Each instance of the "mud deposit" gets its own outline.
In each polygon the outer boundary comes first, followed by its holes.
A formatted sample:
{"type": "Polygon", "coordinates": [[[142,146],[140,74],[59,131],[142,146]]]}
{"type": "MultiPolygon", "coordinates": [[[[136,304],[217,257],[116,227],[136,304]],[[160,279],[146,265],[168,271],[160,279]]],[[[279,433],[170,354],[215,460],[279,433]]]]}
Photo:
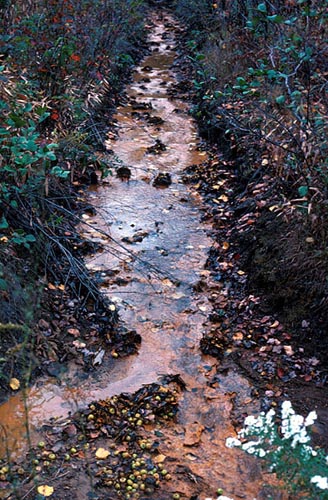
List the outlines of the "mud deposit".
{"type": "MultiPolygon", "coordinates": [[[[126,104],[118,109],[115,117],[118,136],[112,135],[107,142],[108,149],[114,151],[118,170],[107,184],[90,190],[89,197],[98,214],[86,219],[88,226],[81,229],[87,237],[104,245],[103,251],[89,257],[87,265],[117,309],[128,331],[136,331],[142,339],[138,354],[118,359],[115,350],[104,353],[94,371],[81,375],[78,366],[59,381],[41,381],[26,395],[32,442],[43,440],[45,444],[36,454],[37,482],[22,472],[23,484],[16,493],[18,498],[35,498],[35,484],[47,484],[54,488],[52,498],[62,499],[69,498],[148,498],[159,500],[174,498],[200,499],[215,498],[218,487],[235,499],[281,498],[279,494],[270,492],[257,461],[225,446],[225,438],[234,434],[233,412],[250,413],[260,410],[250,384],[232,365],[227,375],[217,376],[215,384],[210,383],[216,371],[217,360],[201,354],[199,347],[204,321],[211,308],[205,295],[195,292],[197,282],[210,273],[203,269],[212,243],[207,225],[200,222],[202,203],[198,195],[181,182],[182,171],[189,165],[203,163],[206,154],[198,149],[195,125],[189,116],[187,105],[170,97],[167,91],[175,79],[171,66],[173,62],[176,25],[167,15],[152,19],[149,37],[150,54],[135,71],[132,84],[127,88],[126,104]],[[151,464],[155,479],[150,480],[147,472],[140,473],[142,483],[137,487],[135,477],[125,482],[132,470],[151,464]],[[130,415],[127,426],[119,422],[110,424],[114,414],[118,420],[130,415]],[[99,446],[109,452],[105,457],[95,456],[99,446]],[[146,397],[150,407],[142,405],[146,397]],[[107,402],[90,404],[108,398],[107,402]],[[81,413],[70,417],[78,409],[81,413]]],[[[24,406],[19,395],[0,408],[0,420],[7,429],[10,451],[17,459],[25,445],[24,406]]],[[[16,498],[8,489],[5,498],[16,498]]],[[[88,349],[81,342],[80,349],[88,349]]]]}

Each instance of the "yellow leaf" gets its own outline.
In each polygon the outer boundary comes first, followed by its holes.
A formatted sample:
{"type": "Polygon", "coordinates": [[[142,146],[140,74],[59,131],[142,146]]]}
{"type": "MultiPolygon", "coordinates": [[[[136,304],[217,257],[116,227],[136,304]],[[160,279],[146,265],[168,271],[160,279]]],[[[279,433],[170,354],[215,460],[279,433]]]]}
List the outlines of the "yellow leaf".
{"type": "Polygon", "coordinates": [[[173,287],[174,286],[172,282],[173,281],[171,281],[167,278],[166,278],[162,280],[162,284],[169,287],[173,287]]]}
{"type": "Polygon", "coordinates": [[[66,290],[65,289],[65,285],[63,284],[62,284],[58,286],[58,289],[62,291],[66,290]]]}
{"type": "Polygon", "coordinates": [[[158,455],[154,457],[154,462],[157,463],[161,463],[165,461],[166,457],[165,455],[161,454],[158,455]]]}
{"type": "Polygon", "coordinates": [[[225,241],[222,245],[222,247],[224,250],[228,250],[230,246],[229,242],[225,241]]]}
{"type": "Polygon", "coordinates": [[[39,487],[38,485],[37,491],[39,494],[45,497],[48,497],[52,495],[54,491],[54,488],[50,486],[46,485],[40,485],[39,487]]]}
{"type": "Polygon", "coordinates": [[[107,450],[103,448],[98,448],[96,451],[96,458],[101,459],[106,459],[110,454],[111,453],[107,450]]]}
{"type": "Polygon", "coordinates": [[[238,273],[237,274],[241,276],[245,275],[245,272],[241,270],[240,270],[236,272],[238,273]]]}
{"type": "Polygon", "coordinates": [[[10,381],[9,385],[11,389],[16,391],[17,390],[20,388],[20,381],[16,378],[12,378],[10,381]]]}
{"type": "Polygon", "coordinates": [[[227,196],[223,194],[224,195],[221,195],[218,199],[223,201],[224,202],[228,202],[229,200],[228,196],[227,196]]]}
{"type": "Polygon", "coordinates": [[[211,186],[213,190],[214,189],[217,190],[221,188],[226,182],[226,180],[221,180],[223,181],[220,181],[217,183],[211,186]]]}

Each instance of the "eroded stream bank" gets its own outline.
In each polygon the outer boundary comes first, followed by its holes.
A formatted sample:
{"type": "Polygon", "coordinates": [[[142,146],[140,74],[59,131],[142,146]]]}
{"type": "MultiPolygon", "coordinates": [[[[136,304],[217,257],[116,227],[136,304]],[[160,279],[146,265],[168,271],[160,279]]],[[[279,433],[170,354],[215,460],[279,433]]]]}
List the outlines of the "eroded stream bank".
{"type": "MultiPolygon", "coordinates": [[[[88,226],[82,230],[88,238],[104,243],[104,250],[89,258],[87,265],[115,305],[128,330],[137,332],[142,338],[139,354],[116,360],[115,351],[104,354],[99,368],[94,372],[80,376],[76,370],[58,382],[47,381],[31,389],[27,400],[31,431],[38,429],[51,418],[55,419],[40,433],[45,444],[36,460],[38,484],[46,483],[54,489],[53,498],[72,498],[149,498],[161,500],[173,498],[215,498],[218,487],[233,498],[269,498],[264,479],[257,463],[246,456],[225,447],[225,437],[234,434],[233,419],[234,408],[243,408],[245,413],[259,411],[249,383],[231,366],[228,375],[213,378],[217,361],[201,354],[199,347],[204,321],[211,307],[205,295],[193,291],[200,279],[209,274],[204,267],[212,243],[207,226],[201,222],[201,198],[182,183],[181,176],[186,166],[203,163],[205,153],[197,148],[197,133],[186,104],[171,97],[168,91],[175,78],[171,67],[175,57],[175,22],[167,14],[154,16],[150,27],[149,44],[151,53],[135,71],[133,82],[127,89],[126,105],[119,108],[116,115],[118,137],[110,136],[106,146],[115,153],[118,175],[110,179],[110,183],[90,191],[90,198],[97,211],[97,215],[87,217],[88,226]],[[162,375],[178,375],[184,381],[171,397],[178,399],[178,411],[173,422],[170,418],[160,421],[155,417],[144,422],[143,408],[136,418],[142,429],[144,443],[138,438],[124,439],[112,436],[110,429],[86,429],[75,419],[71,420],[68,413],[87,408],[88,403],[124,393],[132,394],[147,384],[157,383],[162,375]],[[131,479],[132,485],[121,480],[130,468],[124,460],[139,458],[137,448],[131,448],[131,439],[142,450],[141,466],[150,463],[164,464],[172,480],[163,482],[155,477],[168,475],[156,471],[154,481],[131,479]],[[110,452],[105,457],[96,457],[95,452],[100,447],[110,452]],[[104,232],[110,235],[105,242],[104,232]]],[[[10,435],[15,418],[18,422],[15,436],[18,448],[22,446],[23,424],[23,404],[17,396],[1,407],[0,417],[10,435]]],[[[31,490],[18,487],[17,498],[36,498],[32,482],[25,480],[31,490]]],[[[76,348],[88,349],[79,339],[72,339],[76,348]]],[[[117,416],[116,400],[107,407],[117,416]]],[[[161,385],[158,393],[170,390],[161,385]]],[[[120,407],[120,419],[127,413],[120,407]]],[[[3,498],[16,498],[11,493],[3,498]]]]}

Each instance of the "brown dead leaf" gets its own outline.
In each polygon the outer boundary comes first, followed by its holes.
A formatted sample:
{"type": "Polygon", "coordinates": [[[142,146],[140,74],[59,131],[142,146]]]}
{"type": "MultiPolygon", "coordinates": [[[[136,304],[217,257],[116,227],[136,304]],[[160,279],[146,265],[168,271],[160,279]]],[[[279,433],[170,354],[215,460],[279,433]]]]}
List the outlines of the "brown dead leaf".
{"type": "Polygon", "coordinates": [[[78,337],[80,335],[80,331],[78,329],[74,328],[69,328],[67,331],[67,333],[75,337],[78,337]]]}
{"type": "Polygon", "coordinates": [[[243,339],[244,336],[242,332],[235,332],[233,336],[233,340],[238,341],[244,340],[243,339]]]}

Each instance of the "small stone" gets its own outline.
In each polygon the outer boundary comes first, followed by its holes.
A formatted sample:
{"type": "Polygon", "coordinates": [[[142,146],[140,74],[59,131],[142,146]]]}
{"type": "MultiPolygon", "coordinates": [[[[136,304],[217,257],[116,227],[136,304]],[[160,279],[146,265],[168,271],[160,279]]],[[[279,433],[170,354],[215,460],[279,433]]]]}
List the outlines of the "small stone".
{"type": "Polygon", "coordinates": [[[131,177],[131,171],[129,167],[125,166],[120,166],[116,171],[117,177],[118,177],[122,180],[129,180],[131,177]]]}
{"type": "Polygon", "coordinates": [[[159,173],[155,178],[153,182],[153,185],[156,187],[167,187],[171,185],[172,183],[172,179],[170,174],[168,173],[159,173]]]}

